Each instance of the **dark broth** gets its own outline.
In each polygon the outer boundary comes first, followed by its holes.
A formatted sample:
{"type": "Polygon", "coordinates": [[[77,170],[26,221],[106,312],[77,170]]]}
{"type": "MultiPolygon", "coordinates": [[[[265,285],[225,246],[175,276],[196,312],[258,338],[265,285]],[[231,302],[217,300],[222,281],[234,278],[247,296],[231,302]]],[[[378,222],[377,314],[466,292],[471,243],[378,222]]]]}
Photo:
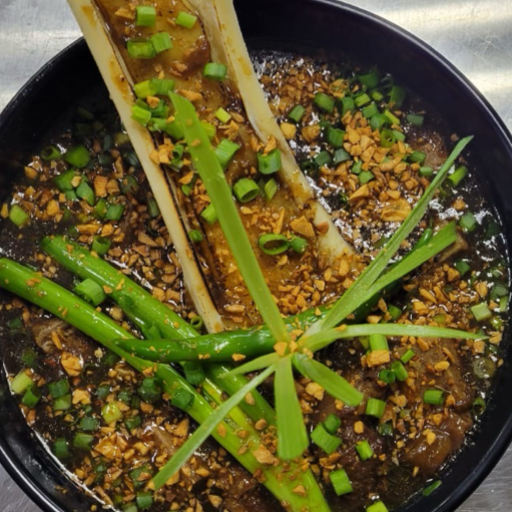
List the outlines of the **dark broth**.
{"type": "MultiPolygon", "coordinates": [[[[412,246],[423,229],[461,218],[462,213],[472,212],[478,222],[474,230],[461,234],[467,245],[440,261],[427,264],[372,312],[374,319],[385,319],[390,304],[399,311],[399,321],[417,323],[426,317],[437,324],[466,329],[482,329],[492,340],[486,344],[446,341],[432,345],[416,339],[413,369],[420,378],[415,382],[385,386],[378,382],[379,369],[360,366],[366,352],[359,341],[335,344],[319,354],[319,358],[357,383],[357,387],[376,399],[394,397],[396,406],[381,423],[364,415],[364,410],[344,408],[305,381],[298,379],[310,431],[330,414],[340,416],[342,446],[329,457],[312,444],[309,461],[335,510],[359,511],[377,496],[394,508],[438,478],[476,424],[492,384],[492,374],[501,364],[498,345],[506,313],[493,313],[492,319],[477,323],[468,308],[490,296],[498,283],[508,283],[508,263],[499,230],[499,220],[483,197],[472,171],[456,188],[446,185],[404,250],[412,246]],[[423,409],[422,392],[433,386],[444,387],[454,400],[450,411],[423,409]],[[330,470],[343,467],[351,476],[354,493],[339,498],[334,495],[328,476],[330,470]],[[376,456],[362,463],[353,445],[366,439],[376,456]],[[449,270],[462,260],[471,268],[462,278],[449,270]],[[449,368],[435,370],[445,355],[450,363],[449,368]]],[[[144,485],[154,475],[159,457],[171,455],[196,425],[161,397],[150,402],[140,389],[144,377],[69,327],[21,301],[3,294],[0,328],[4,342],[4,364],[11,375],[30,366],[38,377],[43,396],[35,409],[22,408],[29,422],[53,447],[56,440],[66,440],[70,457],[61,457],[63,464],[101,500],[120,508],[144,499],[144,485]],[[64,379],[69,379],[71,400],[69,408],[56,412],[46,384],[64,379]],[[65,372],[59,361],[62,349],[80,362],[83,370],[74,376],[65,372]],[[117,403],[123,418],[112,428],[102,418],[102,409],[108,404],[117,403]],[[77,433],[93,436],[94,453],[74,447],[77,433]]],[[[23,179],[14,184],[13,198],[26,208],[33,208],[31,227],[20,230],[7,218],[0,224],[0,247],[4,255],[37,268],[67,287],[74,287],[73,277],[39,252],[38,243],[44,234],[61,233],[88,245],[97,234],[113,240],[108,259],[188,319],[196,316],[184,289],[180,267],[161,218],[149,211],[152,194],[110,103],[94,107],[94,120],[75,116],[73,130],[63,130],[46,142],[65,148],[82,141],[97,154],[84,174],[94,186],[96,177],[106,177],[112,203],[124,205],[124,217],[99,231],[93,227],[94,211],[78,200],[60,198],[52,179],[64,172],[63,164],[43,162],[36,156],[23,179]],[[132,189],[121,191],[130,175],[132,189]]],[[[400,223],[383,216],[392,199],[414,204],[428,183],[414,170],[408,174],[376,173],[371,180],[377,183],[363,202],[349,200],[358,177],[348,168],[327,165],[325,169],[308,167],[309,178],[345,236],[369,260],[400,223]]],[[[208,442],[183,469],[176,483],[154,497],[151,511],[188,510],[278,510],[276,500],[214,442],[208,442]]],[[[286,123],[288,110],[299,102],[308,109],[302,128],[333,120],[312,110],[313,91],[328,89],[339,76],[350,82],[355,74],[347,68],[279,54],[257,53],[254,58],[279,122],[286,123]]],[[[413,96],[403,105],[404,116],[425,112],[421,128],[404,122],[406,139],[413,149],[429,154],[423,166],[438,167],[446,156],[450,133],[439,116],[413,96]]],[[[331,150],[320,133],[309,143],[299,129],[291,144],[300,163],[315,157],[321,150],[331,150]]],[[[119,307],[107,303],[101,309],[133,331],[119,307]]],[[[390,349],[402,356],[407,351],[401,339],[391,339],[390,349]]],[[[503,297],[494,297],[495,311],[503,297]]]]}

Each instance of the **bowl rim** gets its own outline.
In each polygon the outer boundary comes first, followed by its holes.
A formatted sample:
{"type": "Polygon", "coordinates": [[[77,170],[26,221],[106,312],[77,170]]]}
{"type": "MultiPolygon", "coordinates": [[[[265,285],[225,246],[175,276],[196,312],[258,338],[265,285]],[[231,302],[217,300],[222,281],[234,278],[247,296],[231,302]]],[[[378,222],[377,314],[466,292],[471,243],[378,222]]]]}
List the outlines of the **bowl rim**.
{"type": "MultiPolygon", "coordinates": [[[[438,51],[414,34],[379,15],[340,0],[301,0],[315,5],[338,9],[359,17],[366,23],[370,23],[392,33],[413,46],[435,63],[443,72],[452,76],[496,127],[499,140],[512,151],[512,134],[504,121],[487,99],[470,80],[460,70],[438,51]]],[[[504,454],[512,440],[512,412],[503,426],[496,435],[491,447],[482,458],[479,468],[465,476],[463,480],[451,494],[434,508],[431,512],[450,512],[456,510],[476,489],[492,471],[504,454]]],[[[69,45],[44,64],[20,89],[0,113],[0,132],[14,117],[20,103],[51,78],[55,68],[59,69],[78,52],[84,49],[86,44],[82,36],[69,45]]],[[[31,500],[45,512],[68,512],[55,503],[45,492],[39,482],[26,471],[25,466],[16,464],[17,457],[4,438],[0,438],[0,463],[12,479],[31,500]]],[[[418,502],[414,499],[404,505],[406,510],[411,510],[418,502]]],[[[284,2],[294,0],[278,0],[284,2]]],[[[402,505],[399,510],[404,510],[402,505]]]]}

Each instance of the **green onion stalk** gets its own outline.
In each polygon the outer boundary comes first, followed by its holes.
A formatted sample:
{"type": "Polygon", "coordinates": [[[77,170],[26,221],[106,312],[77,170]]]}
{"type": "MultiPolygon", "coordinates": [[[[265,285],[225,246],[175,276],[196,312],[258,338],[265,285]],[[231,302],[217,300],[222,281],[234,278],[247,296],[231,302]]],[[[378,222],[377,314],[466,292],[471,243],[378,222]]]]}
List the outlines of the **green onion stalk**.
{"type": "MultiPolygon", "coordinates": [[[[156,338],[160,337],[176,340],[178,344],[183,340],[200,338],[199,333],[176,313],[153,297],[150,293],[100,257],[95,256],[85,248],[63,237],[44,237],[41,243],[42,248],[59,263],[80,278],[85,280],[90,279],[109,291],[109,298],[116,302],[131,321],[140,328],[146,338],[156,338]]],[[[239,405],[251,419],[257,420],[263,418],[271,425],[275,420],[275,414],[272,409],[259,393],[255,390],[251,392],[253,399],[250,403],[245,400],[239,405]]],[[[232,390],[246,384],[247,380],[241,375],[233,379],[229,377],[221,380],[217,380],[217,384],[226,392],[231,394],[232,390]]],[[[223,366],[212,369],[214,375],[226,374],[230,369],[223,366]]],[[[183,358],[176,362],[183,362],[191,359],[183,358]]],[[[206,380],[206,385],[211,384],[206,380]]]]}
{"type": "MultiPolygon", "coordinates": [[[[97,311],[94,307],[67,290],[32,270],[6,258],[1,258],[0,263],[0,287],[30,302],[69,323],[116,354],[137,370],[144,373],[151,372],[162,381],[165,392],[171,399],[181,392],[189,393],[193,398],[188,404],[186,412],[200,424],[196,433],[186,442],[193,444],[194,451],[210,434],[249,471],[253,474],[260,470],[264,476],[264,484],[281,502],[289,504],[290,508],[297,512],[306,509],[317,512],[328,512],[329,508],[318,485],[310,471],[303,472],[297,465],[289,465],[286,469],[280,464],[276,466],[262,464],[257,461],[253,452],[260,447],[261,441],[258,433],[246,422],[245,427],[249,434],[243,441],[237,434],[240,427],[224,420],[240,401],[272,372],[273,367],[238,389],[232,397],[215,409],[171,366],[146,361],[125,351],[114,342],[115,339],[127,339],[134,337],[109,317],[97,311]],[[296,494],[292,490],[301,483],[307,491],[306,497],[296,494]]],[[[182,451],[182,457],[174,456],[153,480],[156,489],[161,488],[188,459],[183,457],[188,451],[182,451]]]]}

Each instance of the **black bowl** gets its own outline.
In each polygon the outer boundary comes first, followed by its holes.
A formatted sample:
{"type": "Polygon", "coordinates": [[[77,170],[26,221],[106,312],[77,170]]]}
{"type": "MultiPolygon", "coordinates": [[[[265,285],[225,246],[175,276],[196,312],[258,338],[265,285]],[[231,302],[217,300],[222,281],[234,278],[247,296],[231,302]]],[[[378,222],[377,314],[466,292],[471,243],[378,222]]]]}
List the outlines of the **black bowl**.
{"type": "MultiPolygon", "coordinates": [[[[508,248],[512,243],[512,153],[511,136],[497,114],[466,78],[430,47],[405,31],[365,11],[329,0],[238,0],[237,5],[243,30],[251,48],[299,51],[307,54],[346,55],[362,65],[377,66],[416,93],[443,115],[450,131],[461,135],[474,134],[475,138],[471,145],[471,156],[486,196],[493,204],[504,223],[503,234],[508,248]]],[[[43,68],[14,99],[0,116],[0,162],[2,166],[0,190],[7,191],[12,177],[22,170],[22,165],[42,140],[77,102],[108,97],[85,42],[79,40],[43,68]]],[[[509,406],[509,395],[512,384],[510,335],[507,331],[502,347],[503,366],[497,374],[491,399],[479,426],[464,449],[444,472],[442,486],[429,497],[417,497],[401,507],[400,511],[431,512],[454,511],[486,477],[509,445],[512,432],[512,410],[509,406]]],[[[10,393],[5,374],[0,373],[0,460],[15,480],[40,507],[50,512],[87,512],[94,501],[69,479],[43,445],[31,432],[10,393]]]]}

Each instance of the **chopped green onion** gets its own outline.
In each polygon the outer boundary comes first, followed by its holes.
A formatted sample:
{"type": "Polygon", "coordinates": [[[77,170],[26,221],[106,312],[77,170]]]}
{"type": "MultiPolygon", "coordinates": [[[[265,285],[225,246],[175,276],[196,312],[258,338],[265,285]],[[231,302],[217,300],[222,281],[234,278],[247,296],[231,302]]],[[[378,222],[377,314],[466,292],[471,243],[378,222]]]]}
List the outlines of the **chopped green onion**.
{"type": "Polygon", "coordinates": [[[379,113],[378,107],[374,104],[373,103],[363,108],[362,111],[363,116],[367,119],[371,119],[372,118],[379,113]]]}
{"type": "Polygon", "coordinates": [[[387,508],[383,502],[379,501],[375,503],[366,508],[366,512],[389,512],[387,508]]]}
{"type": "Polygon", "coordinates": [[[22,330],[23,326],[23,322],[21,318],[20,317],[16,317],[6,323],[8,326],[10,331],[13,332],[17,331],[22,330]]]}
{"type": "Polygon", "coordinates": [[[152,377],[146,377],[142,382],[138,389],[138,393],[141,399],[149,403],[153,403],[157,401],[161,398],[162,391],[162,387],[160,383],[156,378],[152,377]]]}
{"type": "Polygon", "coordinates": [[[320,109],[329,113],[333,112],[335,104],[335,101],[333,97],[324,93],[317,93],[314,98],[314,104],[320,109]]]}
{"type": "Polygon", "coordinates": [[[136,6],[136,26],[151,27],[155,26],[156,22],[156,17],[157,15],[155,7],[142,5],[136,6]]]}
{"type": "Polygon", "coordinates": [[[137,105],[133,105],[131,111],[131,118],[138,122],[143,126],[147,126],[152,117],[150,111],[137,105]]]}
{"type": "Polygon", "coordinates": [[[236,197],[241,203],[245,203],[249,202],[253,200],[260,195],[260,189],[258,185],[254,180],[246,178],[242,178],[233,185],[233,191],[236,197]]]}
{"type": "Polygon", "coordinates": [[[341,419],[337,416],[336,415],[331,413],[328,417],[324,420],[323,425],[325,429],[329,434],[334,435],[340,426],[341,424],[341,419]]]}
{"type": "Polygon", "coordinates": [[[199,316],[195,316],[191,318],[189,322],[192,327],[197,331],[201,331],[202,330],[204,326],[204,322],[202,318],[199,316]]]}
{"type": "Polygon", "coordinates": [[[420,166],[419,172],[420,176],[430,179],[434,176],[434,173],[432,168],[427,166],[422,166],[421,168],[420,166]]]}
{"type": "Polygon", "coordinates": [[[396,321],[401,315],[402,314],[402,310],[396,306],[392,305],[389,305],[388,308],[388,312],[391,318],[391,319],[396,321]]]}
{"type": "Polygon", "coordinates": [[[155,57],[156,53],[155,49],[153,45],[150,41],[144,40],[129,40],[127,43],[127,49],[128,53],[131,58],[140,59],[151,59],[155,57]]]}
{"type": "Polygon", "coordinates": [[[86,279],[83,281],[74,288],[74,292],[81,297],[91,304],[96,307],[106,300],[106,295],[103,289],[97,282],[90,279],[86,279]]]}
{"type": "Polygon", "coordinates": [[[89,163],[91,159],[91,156],[88,150],[83,145],[79,145],[70,149],[65,153],[64,157],[67,162],[71,165],[75,167],[80,169],[86,167],[89,163]]]}
{"type": "Polygon", "coordinates": [[[389,351],[389,347],[386,336],[374,334],[369,337],[369,343],[371,351],[380,351],[382,350],[389,351]]]}
{"type": "Polygon", "coordinates": [[[54,400],[53,406],[53,410],[56,411],[61,411],[68,410],[71,406],[71,400],[72,402],[71,394],[67,394],[67,395],[62,396],[54,400]]]}
{"type": "Polygon", "coordinates": [[[459,273],[460,273],[461,277],[465,275],[467,272],[471,270],[471,268],[469,264],[463,260],[459,260],[454,263],[454,266],[459,273]]]}
{"type": "Polygon", "coordinates": [[[376,114],[372,116],[370,121],[370,125],[373,131],[382,129],[384,125],[388,124],[388,119],[384,114],[376,113],[376,114]]]}
{"type": "Polygon", "coordinates": [[[359,162],[354,163],[353,167],[352,165],[351,171],[352,173],[358,175],[361,173],[363,164],[362,160],[357,161],[359,162]]]}
{"type": "Polygon", "coordinates": [[[139,184],[135,177],[131,175],[127,174],[122,178],[120,186],[121,192],[124,194],[132,194],[136,193],[139,189],[139,184]]]}
{"type": "Polygon", "coordinates": [[[165,119],[168,117],[169,113],[169,108],[165,101],[162,99],[160,99],[158,104],[155,108],[150,108],[150,110],[152,118],[156,119],[160,118],[161,119],[165,119]]]}
{"type": "Polygon", "coordinates": [[[152,506],[153,502],[152,494],[148,493],[138,493],[137,496],[136,500],[137,506],[139,510],[144,510],[148,509],[152,506]]]}
{"type": "Polygon", "coordinates": [[[231,119],[232,117],[225,109],[221,108],[220,108],[216,111],[215,116],[220,122],[224,124],[228,123],[231,119]]]}
{"type": "Polygon", "coordinates": [[[375,177],[373,173],[369,171],[362,171],[359,175],[359,180],[362,185],[367,183],[373,180],[375,177]]]}
{"type": "Polygon", "coordinates": [[[328,165],[332,162],[332,158],[331,154],[327,151],[324,150],[314,157],[314,161],[317,166],[319,167],[323,167],[328,165]]]}
{"type": "Polygon", "coordinates": [[[128,504],[124,505],[122,511],[125,512],[138,512],[138,508],[137,508],[136,504],[130,503],[132,504],[128,504]]]}
{"type": "Polygon", "coordinates": [[[416,114],[412,114],[412,113],[407,115],[407,121],[411,124],[419,127],[423,125],[424,121],[424,116],[422,115],[416,114]]]}
{"type": "Polygon", "coordinates": [[[428,486],[422,491],[422,495],[424,496],[428,496],[432,494],[435,490],[439,488],[442,484],[441,480],[437,480],[428,486]]]}
{"type": "Polygon", "coordinates": [[[306,111],[306,109],[301,105],[296,105],[288,114],[288,119],[296,123],[299,123],[303,117],[306,111]]]}
{"type": "Polygon", "coordinates": [[[48,161],[60,159],[61,155],[61,153],[59,149],[55,146],[48,146],[44,148],[43,148],[40,153],[41,157],[44,161],[48,161]]]}
{"type": "Polygon", "coordinates": [[[258,245],[263,252],[268,255],[273,256],[280,254],[288,250],[290,244],[286,236],[283,235],[270,233],[271,234],[265,234],[260,237],[258,241],[258,245]]]}
{"type": "MultiPolygon", "coordinates": [[[[38,356],[34,350],[30,347],[25,349],[24,348],[21,358],[23,364],[30,368],[35,368],[38,364],[38,356]]],[[[19,321],[19,328],[13,327],[12,322],[8,324],[10,330],[12,331],[21,329],[22,325],[22,322],[20,318],[16,318],[15,320],[19,321]]]]}
{"type": "Polygon", "coordinates": [[[75,170],[71,169],[53,178],[53,180],[57,188],[62,192],[70,191],[74,189],[72,182],[75,177],[75,170]]]}
{"type": "Polygon", "coordinates": [[[29,214],[18,205],[16,204],[11,207],[9,214],[9,218],[16,226],[21,227],[25,226],[29,222],[30,218],[29,214]]]}
{"type": "Polygon", "coordinates": [[[473,370],[475,375],[480,379],[485,379],[483,380],[489,379],[493,376],[496,370],[496,366],[492,359],[484,357],[479,357],[473,360],[473,370]]]}
{"type": "Polygon", "coordinates": [[[108,205],[105,199],[101,198],[100,198],[96,204],[92,212],[94,217],[100,220],[104,219],[108,208],[108,205]]]}
{"type": "Polygon", "coordinates": [[[201,217],[209,224],[211,225],[217,222],[218,218],[215,208],[213,204],[209,204],[201,213],[201,217]]]}
{"type": "Polygon", "coordinates": [[[308,176],[315,177],[318,173],[319,166],[318,165],[314,159],[312,160],[305,160],[300,163],[300,167],[304,174],[308,176]]]}
{"type": "Polygon", "coordinates": [[[409,155],[408,160],[413,163],[417,163],[421,165],[423,164],[426,158],[426,154],[422,152],[418,151],[414,151],[413,153],[409,155]]]}
{"type": "Polygon", "coordinates": [[[53,452],[56,457],[60,460],[62,460],[66,459],[70,457],[67,440],[63,438],[59,438],[54,441],[53,446],[53,452]]]}
{"type": "Polygon", "coordinates": [[[233,142],[228,139],[222,139],[214,151],[223,169],[225,169],[234,156],[241,146],[233,142]]]}
{"type": "Polygon", "coordinates": [[[205,379],[205,374],[203,369],[201,365],[197,362],[185,362],[183,366],[184,371],[186,380],[192,385],[197,386],[201,384],[205,379]]]}
{"type": "Polygon", "coordinates": [[[369,95],[365,93],[359,95],[354,99],[355,105],[359,108],[360,108],[367,104],[371,102],[371,99],[369,95]]]}
{"type": "Polygon", "coordinates": [[[366,415],[374,417],[380,419],[384,414],[386,406],[386,402],[378,399],[373,398],[369,398],[367,402],[366,411],[366,415]]]}
{"type": "Polygon", "coordinates": [[[11,385],[11,390],[16,394],[20,395],[25,393],[28,389],[34,385],[33,381],[23,370],[12,380],[11,385]]]}
{"type": "Polygon", "coordinates": [[[391,365],[391,369],[394,373],[396,377],[396,378],[399,382],[403,382],[407,380],[408,376],[408,373],[401,361],[394,361],[391,365]]]}
{"type": "Polygon", "coordinates": [[[415,355],[414,351],[412,349],[408,349],[402,356],[400,360],[404,364],[408,363],[415,355]]]}
{"type": "Polygon", "coordinates": [[[155,199],[151,198],[150,198],[147,205],[148,207],[148,212],[151,218],[155,218],[159,216],[160,215],[160,211],[157,203],[155,199]]]}
{"type": "Polygon", "coordinates": [[[391,370],[384,369],[379,372],[379,380],[387,384],[391,384],[395,382],[396,378],[396,377],[395,373],[391,370]]]}
{"type": "Polygon", "coordinates": [[[118,421],[122,418],[122,413],[117,403],[109,403],[104,406],[101,411],[102,416],[106,423],[109,424],[114,423],[118,421]]]}
{"type": "Polygon", "coordinates": [[[405,134],[398,130],[393,129],[392,131],[395,136],[396,140],[399,141],[405,141],[405,134]]]}
{"type": "Polygon", "coordinates": [[[275,173],[281,169],[282,165],[281,159],[281,155],[280,150],[276,148],[270,152],[266,155],[259,153],[257,155],[258,165],[258,169],[261,174],[267,175],[275,173]]]}
{"type": "Polygon", "coordinates": [[[352,111],[355,109],[355,102],[353,98],[349,97],[345,97],[341,99],[342,112],[341,112],[343,117],[347,112],[352,111]]]}
{"type": "Polygon", "coordinates": [[[99,421],[95,418],[89,416],[85,416],[87,417],[82,418],[79,424],[79,428],[83,431],[96,431],[99,426],[99,421]]]}
{"type": "Polygon", "coordinates": [[[227,75],[227,66],[221,63],[210,62],[206,64],[203,73],[206,78],[217,80],[224,80],[227,75]]]}
{"type": "Polygon", "coordinates": [[[183,11],[180,11],[177,16],[175,20],[176,24],[185,28],[189,29],[193,28],[196,23],[197,19],[197,16],[191,14],[183,11]]]}
{"type": "Polygon", "coordinates": [[[272,178],[266,182],[264,186],[264,194],[267,201],[270,201],[274,197],[277,192],[278,189],[278,185],[275,179],[272,178]]]}
{"type": "Polygon", "coordinates": [[[190,239],[193,243],[199,243],[203,241],[204,239],[204,237],[201,231],[193,229],[194,230],[190,230],[188,234],[190,239]]]}
{"type": "Polygon", "coordinates": [[[162,79],[154,78],[150,80],[152,88],[155,92],[151,95],[168,96],[168,94],[174,90],[175,85],[175,81],[170,79],[162,79]]]}
{"type": "Polygon", "coordinates": [[[380,435],[385,436],[393,436],[393,425],[391,421],[388,422],[379,424],[377,428],[378,431],[380,435]]]}
{"type": "Polygon", "coordinates": [[[399,125],[401,124],[400,119],[391,112],[388,110],[386,110],[385,109],[384,114],[388,119],[392,125],[399,125]]]}
{"type": "Polygon", "coordinates": [[[150,96],[155,96],[157,92],[157,89],[155,85],[152,80],[145,80],[147,81],[140,82],[134,85],[134,91],[137,97],[141,99],[145,99],[150,96]]]}
{"type": "Polygon", "coordinates": [[[329,477],[333,486],[335,493],[340,496],[353,492],[353,488],[346,472],[343,468],[338,470],[330,472],[329,477]]]}
{"type": "Polygon", "coordinates": [[[471,306],[471,311],[474,317],[478,322],[487,320],[491,318],[492,317],[492,313],[489,308],[486,302],[483,302],[479,304],[472,307],[471,306]]]}
{"type": "Polygon", "coordinates": [[[157,54],[161,53],[172,48],[173,46],[169,33],[165,32],[161,32],[152,35],[150,39],[152,45],[154,49],[157,54]]]}
{"type": "Polygon", "coordinates": [[[486,405],[486,404],[485,400],[481,397],[477,397],[474,401],[472,405],[474,406],[472,407],[483,408],[485,409],[486,405]]]}
{"type": "Polygon", "coordinates": [[[334,153],[333,161],[335,165],[337,165],[346,161],[348,161],[352,158],[350,154],[342,148],[338,148],[334,153]]]}
{"type": "Polygon", "coordinates": [[[466,232],[470,232],[472,231],[477,227],[478,223],[475,216],[472,212],[466,212],[459,220],[459,224],[462,229],[466,232]]]}
{"type": "Polygon", "coordinates": [[[374,90],[376,91],[372,91],[371,95],[372,99],[378,102],[382,101],[384,97],[384,96],[380,91],[374,90]]]}
{"type": "Polygon", "coordinates": [[[299,254],[303,254],[306,250],[308,245],[308,241],[303,238],[299,237],[293,237],[290,241],[290,248],[295,252],[299,254]]]}
{"type": "Polygon", "coordinates": [[[96,395],[97,395],[99,399],[103,400],[110,394],[111,390],[110,386],[105,384],[100,386],[96,389],[96,395]]]}
{"type": "Polygon", "coordinates": [[[495,283],[492,289],[490,294],[490,298],[491,300],[495,300],[508,296],[509,292],[507,286],[501,283],[497,282],[498,283],[495,283]]]}
{"type": "Polygon", "coordinates": [[[362,440],[364,441],[357,442],[355,446],[355,448],[359,456],[362,461],[365,461],[369,459],[373,456],[373,451],[370,445],[367,440],[362,440]]]}
{"type": "Polygon", "coordinates": [[[106,254],[110,248],[111,242],[109,239],[103,237],[97,236],[95,236],[93,240],[92,249],[95,252],[99,255],[102,256],[106,254]]]}
{"type": "Polygon", "coordinates": [[[119,221],[121,218],[123,214],[124,210],[124,205],[120,204],[115,204],[117,205],[110,205],[107,210],[107,212],[105,218],[106,220],[119,221]]]}
{"type": "Polygon", "coordinates": [[[396,141],[396,137],[394,132],[395,131],[387,129],[383,129],[381,133],[381,145],[385,148],[390,148],[394,145],[396,141]]]}
{"type": "Polygon", "coordinates": [[[424,393],[423,398],[423,402],[427,404],[438,406],[439,406],[443,405],[444,401],[444,392],[441,390],[426,390],[424,393]]]}
{"type": "Polygon", "coordinates": [[[491,238],[500,234],[501,233],[501,229],[499,224],[493,220],[491,220],[487,226],[485,235],[487,239],[491,239],[491,238]]]}
{"type": "Polygon", "coordinates": [[[172,405],[184,411],[188,410],[192,405],[194,401],[194,395],[185,389],[181,388],[176,391],[176,392],[171,401],[172,405]]]}
{"type": "Polygon", "coordinates": [[[94,206],[95,198],[93,189],[90,186],[85,180],[82,180],[76,190],[76,195],[80,198],[85,200],[90,206],[94,206]]]}
{"type": "Polygon", "coordinates": [[[406,97],[406,92],[404,88],[395,85],[391,88],[390,95],[390,106],[397,108],[401,108],[406,97]]]}
{"type": "Polygon", "coordinates": [[[341,444],[341,439],[337,437],[330,434],[325,428],[323,424],[318,424],[311,434],[311,440],[328,455],[332,454],[341,444]]]}
{"type": "Polygon", "coordinates": [[[327,130],[327,141],[332,147],[336,148],[340,148],[343,146],[345,133],[343,130],[330,127],[327,130]]]}
{"type": "Polygon", "coordinates": [[[83,451],[87,451],[87,452],[91,450],[94,439],[93,435],[83,433],[79,432],[75,436],[73,440],[73,447],[79,450],[83,451]]]}
{"type": "Polygon", "coordinates": [[[48,388],[51,396],[55,399],[59,398],[69,393],[70,388],[68,379],[61,379],[61,380],[48,384],[48,388]]]}
{"type": "Polygon", "coordinates": [[[465,166],[460,166],[452,174],[448,176],[447,180],[451,182],[451,183],[454,187],[458,186],[463,179],[469,174],[469,169],[465,166]]]}
{"type": "Polygon", "coordinates": [[[142,420],[140,416],[136,416],[129,418],[125,419],[125,423],[126,427],[129,431],[131,431],[137,428],[142,424],[142,420]]]}
{"type": "Polygon", "coordinates": [[[367,74],[363,75],[359,75],[358,78],[361,84],[369,89],[371,89],[376,88],[379,83],[380,79],[380,75],[376,69],[373,70],[367,74]]]}
{"type": "Polygon", "coordinates": [[[178,120],[176,120],[166,124],[165,131],[174,141],[182,140],[184,136],[183,130],[178,120]]]}

